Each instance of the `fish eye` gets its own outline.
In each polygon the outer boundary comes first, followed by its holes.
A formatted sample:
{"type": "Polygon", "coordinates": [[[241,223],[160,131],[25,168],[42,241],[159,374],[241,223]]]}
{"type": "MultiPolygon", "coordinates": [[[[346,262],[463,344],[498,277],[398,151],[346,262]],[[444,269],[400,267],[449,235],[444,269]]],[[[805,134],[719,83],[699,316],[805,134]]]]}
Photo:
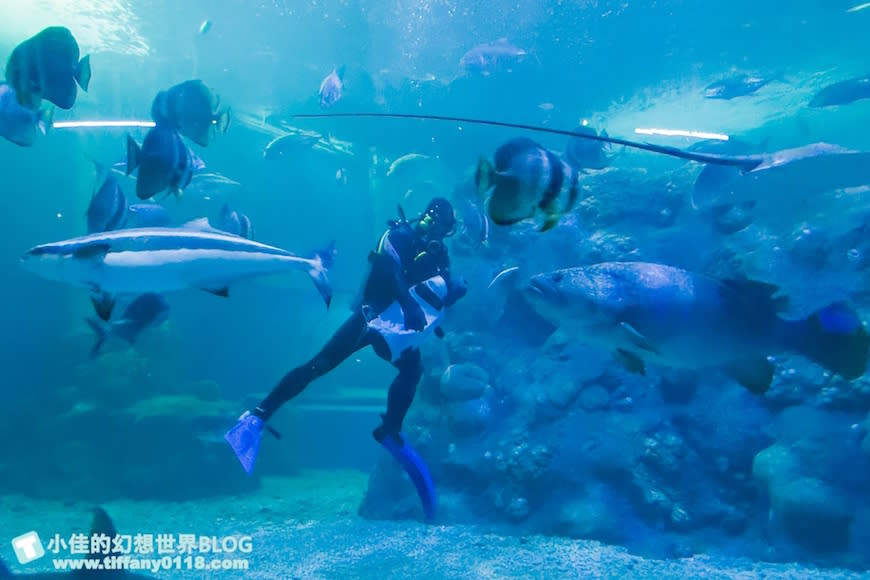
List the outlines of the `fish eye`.
{"type": "Polygon", "coordinates": [[[559,272],[552,275],[552,281],[555,283],[559,283],[563,280],[564,276],[564,273],[559,272]]]}

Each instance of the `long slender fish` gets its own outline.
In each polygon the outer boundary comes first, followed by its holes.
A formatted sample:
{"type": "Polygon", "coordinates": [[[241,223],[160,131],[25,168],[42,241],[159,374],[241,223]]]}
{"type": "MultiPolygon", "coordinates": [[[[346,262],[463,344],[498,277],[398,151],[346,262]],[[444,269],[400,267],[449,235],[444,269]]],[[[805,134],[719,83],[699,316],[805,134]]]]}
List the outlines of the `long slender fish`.
{"type": "Polygon", "coordinates": [[[352,112],[346,113],[321,113],[292,115],[296,119],[341,118],[369,118],[442,121],[519,129],[535,132],[567,136],[617,145],[661,154],[697,162],[738,167],[747,172],[756,168],[765,160],[759,156],[737,156],[721,155],[688,151],[673,147],[633,141],[607,136],[525,124],[493,120],[454,116],[408,113],[352,112]]]}
{"type": "Polygon", "coordinates": [[[201,289],[222,296],[228,296],[229,285],[244,279],[301,269],[310,276],[328,307],[333,294],[326,274],[335,254],[333,245],[309,258],[304,258],[282,249],[209,228],[199,220],[179,228],[139,228],[100,233],[37,246],[29,250],[22,258],[23,267],[47,279],[89,288],[96,294],[137,294],[145,292],[168,292],[191,288],[201,289]]]}

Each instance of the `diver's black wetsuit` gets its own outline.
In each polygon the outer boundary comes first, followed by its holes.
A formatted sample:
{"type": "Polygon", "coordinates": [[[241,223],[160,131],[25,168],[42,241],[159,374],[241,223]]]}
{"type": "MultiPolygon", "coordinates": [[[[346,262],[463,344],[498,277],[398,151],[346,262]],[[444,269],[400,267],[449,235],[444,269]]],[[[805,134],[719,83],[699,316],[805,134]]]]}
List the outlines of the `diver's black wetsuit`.
{"type": "MultiPolygon", "coordinates": [[[[444,304],[449,305],[464,294],[464,287],[458,287],[450,277],[448,253],[443,242],[439,240],[426,242],[409,223],[403,221],[393,224],[381,239],[378,249],[370,254],[371,270],[365,282],[361,296],[352,307],[353,312],[326,344],[311,360],[287,373],[278,384],[253,412],[266,422],[279,407],[302,392],[311,381],[326,374],[355,352],[369,345],[373,346],[377,354],[388,361],[390,357],[383,344],[378,341],[376,333],[368,328],[364,308],[376,315],[382,312],[394,301],[398,301],[404,313],[407,327],[417,326],[420,330],[425,322],[422,311],[409,293],[409,288],[422,281],[439,274],[446,279],[449,291],[444,304]]],[[[383,424],[376,432],[375,438],[388,434],[399,435],[404,418],[412,402],[423,371],[420,351],[416,348],[409,348],[393,363],[399,372],[389,389],[386,413],[383,417],[383,424]]]]}

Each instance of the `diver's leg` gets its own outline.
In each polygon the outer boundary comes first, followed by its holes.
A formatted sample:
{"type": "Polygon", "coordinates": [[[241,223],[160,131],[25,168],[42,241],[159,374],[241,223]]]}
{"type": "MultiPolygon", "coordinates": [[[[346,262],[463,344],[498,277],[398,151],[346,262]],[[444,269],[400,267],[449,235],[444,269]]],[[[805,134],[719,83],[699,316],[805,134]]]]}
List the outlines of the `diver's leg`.
{"type": "Polygon", "coordinates": [[[381,441],[385,435],[391,435],[402,443],[400,435],[404,418],[408,411],[414,398],[417,386],[423,374],[422,357],[418,348],[408,350],[394,363],[399,372],[389,388],[386,414],[382,415],[383,424],[373,432],[375,439],[381,441]]]}
{"type": "Polygon", "coordinates": [[[252,413],[266,421],[285,403],[300,394],[310,382],[322,376],[332,370],[352,354],[367,345],[368,341],[364,340],[367,328],[365,319],[361,313],[355,313],[342,325],[318,353],[312,359],[288,372],[252,413]]]}
{"type": "Polygon", "coordinates": [[[243,413],[234,427],[227,432],[225,439],[233,450],[246,472],[251,472],[258,453],[261,438],[265,423],[280,406],[300,393],[313,380],[330,371],[354,352],[369,344],[365,319],[361,313],[354,313],[338,330],[315,357],[306,363],[289,372],[260,404],[256,409],[243,413]]]}
{"type": "Polygon", "coordinates": [[[416,348],[405,352],[394,364],[400,370],[389,390],[386,414],[382,415],[383,424],[374,430],[373,436],[399,463],[409,476],[415,487],[420,498],[426,519],[430,520],[434,517],[437,506],[437,498],[435,486],[428,468],[422,458],[411,445],[405,442],[401,433],[403,420],[413,400],[417,386],[422,376],[423,370],[420,351],[416,348]]]}

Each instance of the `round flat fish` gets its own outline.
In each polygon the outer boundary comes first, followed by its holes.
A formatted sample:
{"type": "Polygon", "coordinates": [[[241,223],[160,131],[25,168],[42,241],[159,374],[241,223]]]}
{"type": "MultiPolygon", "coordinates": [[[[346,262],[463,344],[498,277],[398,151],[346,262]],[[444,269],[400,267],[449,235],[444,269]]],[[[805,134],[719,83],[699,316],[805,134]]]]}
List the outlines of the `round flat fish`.
{"type": "Polygon", "coordinates": [[[90,81],[91,73],[89,55],[79,60],[80,53],[78,44],[69,29],[62,27],[49,27],[17,46],[13,51],[7,63],[6,78],[18,93],[20,103],[35,110],[42,98],[65,110],[71,109],[77,98],[77,82],[86,92],[90,81]]]}

